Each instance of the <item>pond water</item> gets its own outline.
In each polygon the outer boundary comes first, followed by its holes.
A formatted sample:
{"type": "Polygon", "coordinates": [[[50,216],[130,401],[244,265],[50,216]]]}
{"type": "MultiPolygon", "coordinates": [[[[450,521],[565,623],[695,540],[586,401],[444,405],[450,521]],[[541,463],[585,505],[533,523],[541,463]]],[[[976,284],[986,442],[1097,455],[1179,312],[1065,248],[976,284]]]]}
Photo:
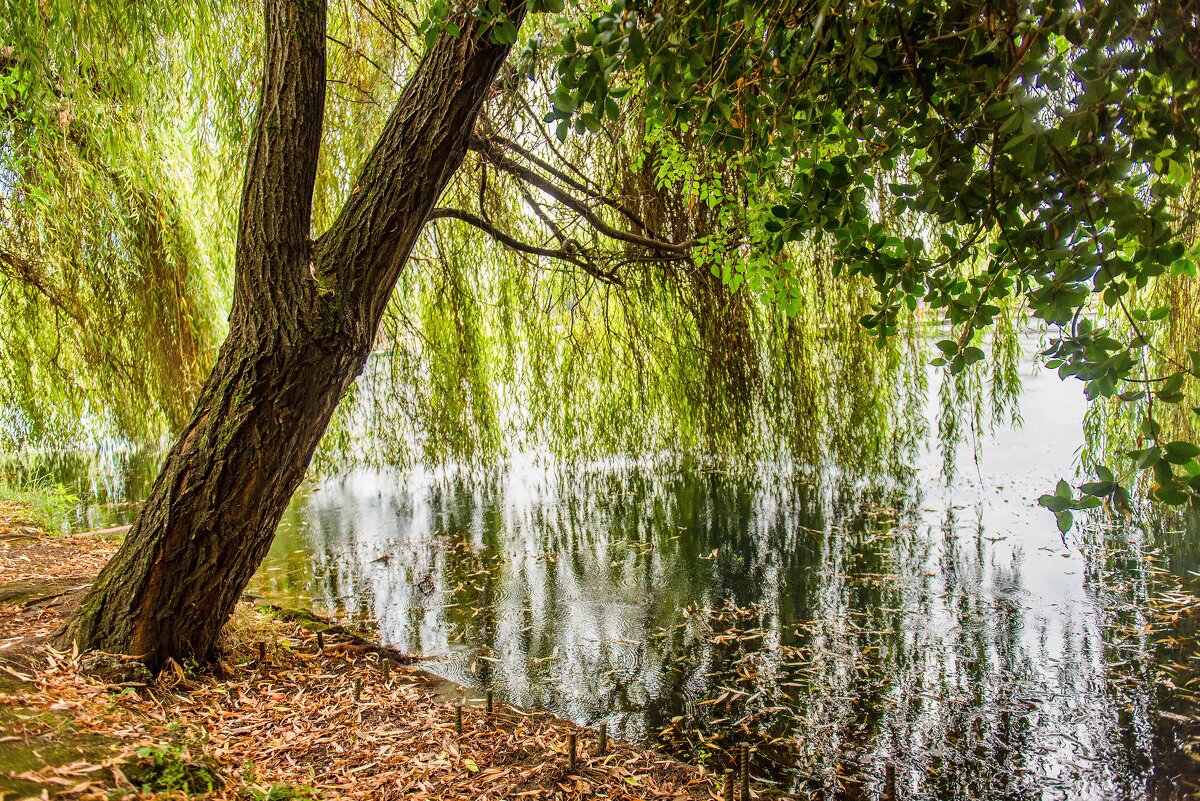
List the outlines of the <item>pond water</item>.
{"type": "MultiPolygon", "coordinates": [[[[1035,498],[1075,472],[1085,407],[1079,386],[1025,366],[1022,424],[958,446],[956,478],[947,486],[939,449],[932,441],[901,476],[859,477],[834,469],[815,474],[775,468],[753,476],[630,463],[549,468],[529,461],[484,474],[360,471],[310,484],[293,502],[251,590],[268,599],[355,621],[402,650],[427,658],[425,668],[502,700],[555,713],[723,769],[738,746],[749,744],[754,779],[802,797],[879,798],[889,765],[904,799],[1183,799],[1200,789],[1200,673],[1186,580],[1197,571],[1196,522],[1091,524],[1065,541],[1035,498]]],[[[87,458],[59,461],[56,471],[91,496],[87,525],[108,525],[124,520],[153,470],[153,457],[109,454],[99,467],[87,458]]]]}

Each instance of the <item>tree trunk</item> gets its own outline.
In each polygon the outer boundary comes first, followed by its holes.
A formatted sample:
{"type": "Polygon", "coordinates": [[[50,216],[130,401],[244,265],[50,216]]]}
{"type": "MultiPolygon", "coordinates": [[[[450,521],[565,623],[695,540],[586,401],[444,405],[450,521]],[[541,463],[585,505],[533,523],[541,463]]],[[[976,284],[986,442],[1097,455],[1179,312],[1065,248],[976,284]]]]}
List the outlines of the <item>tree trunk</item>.
{"type": "MultiPolygon", "coordinates": [[[[477,21],[463,17],[459,37],[442,35],[426,55],[395,108],[336,222],[317,242],[310,239],[312,195],[322,127],[325,81],[325,0],[266,0],[266,52],[256,127],[247,162],[236,255],[235,288],[229,334],[190,420],[172,449],[126,539],[59,634],[59,642],[84,649],[139,655],[154,669],[173,658],[211,658],[219,632],[268,549],[277,526],[342,395],[364,365],[389,296],[430,211],[463,157],[478,110],[510,48],[488,42],[477,21]]],[[[524,0],[505,0],[505,14],[518,25],[524,16],[524,0]]]]}

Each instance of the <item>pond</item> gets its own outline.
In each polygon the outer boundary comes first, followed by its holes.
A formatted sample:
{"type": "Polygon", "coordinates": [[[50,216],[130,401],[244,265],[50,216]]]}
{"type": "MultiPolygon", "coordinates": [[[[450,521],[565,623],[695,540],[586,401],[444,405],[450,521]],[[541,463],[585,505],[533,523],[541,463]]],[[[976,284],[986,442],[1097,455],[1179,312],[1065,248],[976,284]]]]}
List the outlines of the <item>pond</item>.
{"type": "MultiPolygon", "coordinates": [[[[1005,425],[956,447],[954,481],[947,483],[942,453],[931,439],[909,469],[886,477],[766,466],[749,476],[672,463],[609,463],[550,467],[528,459],[485,473],[358,471],[310,483],[294,500],[251,590],[267,599],[358,622],[390,644],[424,658],[424,668],[510,703],[543,709],[720,769],[741,744],[750,745],[754,781],[805,797],[878,798],[890,769],[904,799],[1183,799],[1200,790],[1200,660],[1187,581],[1197,572],[1196,522],[1091,522],[1066,539],[1035,499],[1076,470],[1085,405],[1079,386],[1025,364],[1020,426],[1005,425]]],[[[153,470],[154,457],[116,452],[59,461],[56,471],[92,498],[87,525],[101,526],[125,520],[153,470]]],[[[924,411],[936,431],[936,402],[924,411]]]]}

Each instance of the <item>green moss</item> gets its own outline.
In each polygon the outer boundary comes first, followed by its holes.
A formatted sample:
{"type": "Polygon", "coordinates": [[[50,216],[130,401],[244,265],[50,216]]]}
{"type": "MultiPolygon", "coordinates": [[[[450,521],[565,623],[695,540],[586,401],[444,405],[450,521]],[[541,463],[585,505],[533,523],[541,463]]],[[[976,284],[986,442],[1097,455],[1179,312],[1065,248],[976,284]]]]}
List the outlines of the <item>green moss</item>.
{"type": "MultiPolygon", "coordinates": [[[[20,777],[46,768],[80,762],[97,764],[118,754],[118,744],[109,737],[82,729],[68,713],[52,710],[35,709],[14,704],[0,706],[0,730],[13,738],[0,741],[0,797],[40,797],[42,791],[48,789],[54,795],[55,788],[47,788],[39,782],[20,777]]],[[[140,747],[134,756],[121,764],[121,772],[142,793],[180,793],[186,796],[208,793],[225,786],[225,781],[217,764],[207,757],[197,757],[184,747],[172,743],[140,747]]],[[[0,673],[0,692],[20,698],[32,691],[29,685],[0,673]]],[[[269,795],[270,798],[313,798],[298,791],[291,795],[269,795]]]]}
{"type": "MultiPolygon", "coordinates": [[[[15,777],[28,772],[79,761],[96,763],[112,755],[114,751],[111,741],[101,736],[79,730],[68,716],[59,712],[6,706],[0,708],[0,731],[13,734],[14,738],[0,743],[0,798],[11,794],[17,797],[38,796],[43,788],[39,783],[15,777]]],[[[0,690],[7,692],[14,688],[0,685],[0,690]]]]}
{"type": "Polygon", "coordinates": [[[144,793],[163,792],[179,792],[185,795],[197,795],[214,791],[225,784],[217,762],[207,757],[194,757],[185,749],[172,745],[144,746],[137,750],[137,759],[123,766],[123,771],[132,784],[144,793]]]}
{"type": "Polygon", "coordinates": [[[320,795],[313,788],[305,786],[296,786],[284,784],[277,784],[264,791],[251,788],[243,788],[242,795],[250,801],[306,801],[319,799],[320,795]]]}
{"type": "Polygon", "coordinates": [[[309,610],[297,608],[288,608],[275,605],[260,605],[256,607],[257,611],[270,615],[281,620],[298,623],[311,630],[327,630],[331,625],[330,621],[315,614],[309,610]]]}
{"type": "Polygon", "coordinates": [[[79,580],[74,578],[45,579],[41,578],[32,578],[18,580],[0,585],[0,604],[24,604],[57,597],[74,590],[79,586],[79,580]]]}

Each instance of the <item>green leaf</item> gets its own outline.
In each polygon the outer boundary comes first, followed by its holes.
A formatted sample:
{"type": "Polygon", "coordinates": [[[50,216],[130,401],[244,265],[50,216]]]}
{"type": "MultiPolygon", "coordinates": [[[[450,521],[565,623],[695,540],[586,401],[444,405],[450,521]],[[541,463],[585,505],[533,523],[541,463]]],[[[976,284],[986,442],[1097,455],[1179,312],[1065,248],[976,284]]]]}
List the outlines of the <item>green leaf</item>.
{"type": "Polygon", "coordinates": [[[1046,494],[1039,497],[1039,503],[1051,511],[1057,513],[1067,509],[1070,505],[1070,500],[1057,495],[1046,494]]]}
{"type": "Polygon", "coordinates": [[[1165,450],[1170,457],[1184,461],[1175,463],[1182,463],[1191,460],[1200,454],[1200,447],[1193,443],[1185,441],[1172,441],[1165,446],[1165,450]]]}
{"type": "Polygon", "coordinates": [[[970,365],[984,359],[985,355],[984,351],[980,348],[975,346],[968,346],[962,353],[966,364],[970,365]]]}
{"type": "Polygon", "coordinates": [[[1191,493],[1181,487],[1172,484],[1170,485],[1162,485],[1151,490],[1151,496],[1156,500],[1164,504],[1175,506],[1184,504],[1189,500],[1191,493]]]}
{"type": "Polygon", "coordinates": [[[1160,461],[1161,457],[1158,449],[1153,447],[1144,449],[1131,451],[1127,453],[1128,457],[1133,460],[1135,469],[1140,469],[1152,467],[1160,461]]]}
{"type": "Polygon", "coordinates": [[[515,24],[508,19],[504,18],[496,21],[493,25],[490,32],[491,40],[496,44],[503,45],[516,43],[518,35],[518,30],[515,24]]]}

